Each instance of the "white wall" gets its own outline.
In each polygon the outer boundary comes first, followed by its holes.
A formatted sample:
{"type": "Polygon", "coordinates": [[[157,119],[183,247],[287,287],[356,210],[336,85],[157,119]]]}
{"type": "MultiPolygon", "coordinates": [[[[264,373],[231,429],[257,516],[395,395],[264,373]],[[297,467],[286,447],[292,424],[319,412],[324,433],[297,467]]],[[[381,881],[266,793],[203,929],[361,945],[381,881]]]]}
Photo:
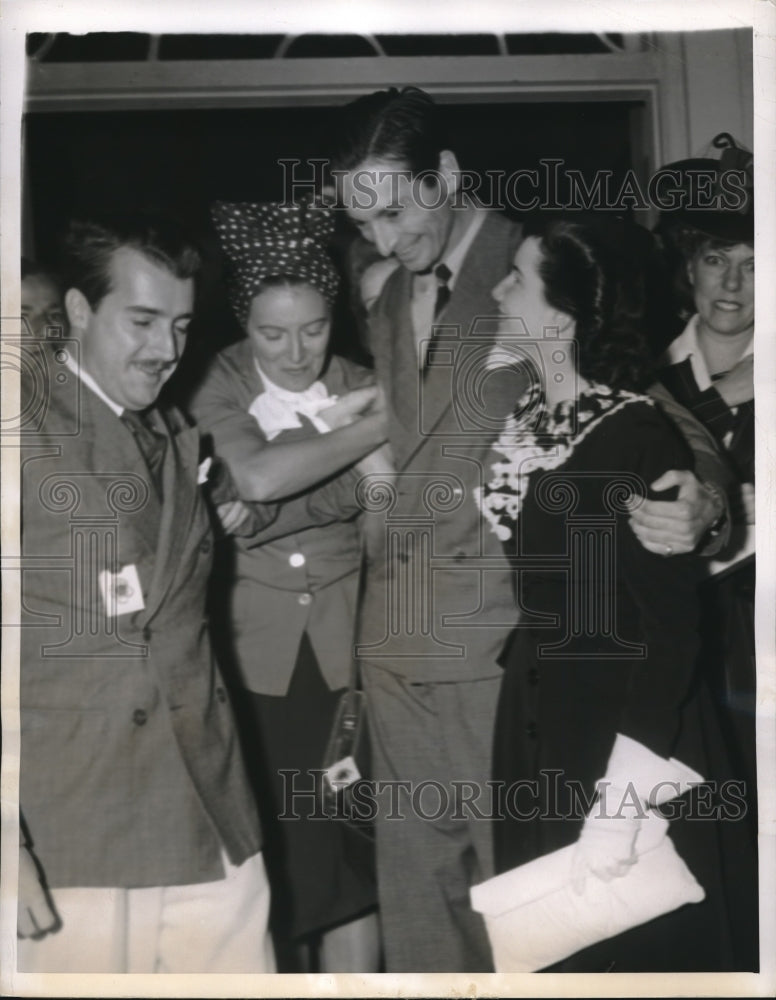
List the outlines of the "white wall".
{"type": "Polygon", "coordinates": [[[654,40],[660,60],[660,106],[662,149],[662,162],[668,162],[689,156],[702,154],[713,137],[720,132],[727,131],[749,148],[753,149],[753,126],[752,29],[655,35],[654,40]]]}

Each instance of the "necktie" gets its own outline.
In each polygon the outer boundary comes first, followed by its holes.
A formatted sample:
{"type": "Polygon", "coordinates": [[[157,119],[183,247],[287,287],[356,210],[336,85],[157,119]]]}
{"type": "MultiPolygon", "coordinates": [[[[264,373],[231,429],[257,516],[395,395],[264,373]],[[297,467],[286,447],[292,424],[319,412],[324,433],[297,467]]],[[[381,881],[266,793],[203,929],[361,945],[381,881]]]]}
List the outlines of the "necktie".
{"type": "Polygon", "coordinates": [[[166,437],[152,429],[143,415],[136,411],[124,410],[120,418],[132,433],[140,451],[144,458],[159,499],[162,500],[162,468],[166,451],[167,441],[166,437]]]}
{"type": "Polygon", "coordinates": [[[453,272],[443,263],[439,263],[434,270],[438,284],[434,312],[434,319],[437,319],[449,301],[451,294],[451,290],[448,284],[453,272]]]}
{"type": "MultiPolygon", "coordinates": [[[[434,272],[437,282],[437,289],[434,310],[434,320],[435,322],[449,301],[451,292],[448,282],[452,275],[451,271],[443,262],[434,268],[434,272]]],[[[427,374],[434,350],[434,344],[437,334],[437,328],[432,324],[430,341],[428,345],[422,373],[427,374]]]]}

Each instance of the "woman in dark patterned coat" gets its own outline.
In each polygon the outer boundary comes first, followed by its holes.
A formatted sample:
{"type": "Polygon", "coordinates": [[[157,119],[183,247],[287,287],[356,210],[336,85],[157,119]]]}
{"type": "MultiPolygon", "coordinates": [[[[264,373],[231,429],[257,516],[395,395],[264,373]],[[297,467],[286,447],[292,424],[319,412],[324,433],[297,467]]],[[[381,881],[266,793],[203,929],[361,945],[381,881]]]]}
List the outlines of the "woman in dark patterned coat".
{"type": "Polygon", "coordinates": [[[697,560],[692,554],[665,558],[646,551],[634,536],[626,517],[632,497],[649,495],[649,487],[664,471],[690,466],[687,448],[650,398],[639,392],[647,374],[641,325],[645,290],[634,227],[615,220],[546,222],[528,231],[509,275],[493,291],[503,317],[500,328],[501,352],[517,352],[536,375],[495,446],[500,458],[481,496],[482,511],[514,560],[522,618],[503,657],[504,674],[495,735],[494,776],[504,793],[494,830],[498,870],[504,871],[576,842],[573,883],[582,892],[587,878],[619,879],[637,862],[638,833],[651,808],[671,816],[670,837],[706,893],[706,898],[578,953],[552,969],[559,971],[684,971],[733,968],[726,914],[718,828],[724,818],[740,817],[742,803],[727,801],[705,747],[717,737],[695,667],[698,649],[697,560]]]}

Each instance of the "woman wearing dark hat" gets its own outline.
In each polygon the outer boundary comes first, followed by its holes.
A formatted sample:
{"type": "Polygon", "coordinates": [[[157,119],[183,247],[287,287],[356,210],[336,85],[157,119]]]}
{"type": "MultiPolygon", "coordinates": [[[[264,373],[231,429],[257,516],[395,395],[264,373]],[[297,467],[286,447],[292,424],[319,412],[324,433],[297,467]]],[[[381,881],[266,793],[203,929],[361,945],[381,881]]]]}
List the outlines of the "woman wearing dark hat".
{"type": "Polygon", "coordinates": [[[756,689],[754,626],[755,559],[754,552],[754,394],[753,371],[754,307],[754,222],[751,155],[724,132],[712,141],[722,152],[721,158],[685,160],[666,168],[677,172],[687,200],[682,210],[663,214],[660,230],[669,253],[673,251],[678,263],[677,286],[684,296],[685,317],[691,314],[683,331],[666,349],[659,379],[715,436],[733,468],[738,496],[730,496],[734,526],[730,544],[720,556],[722,567],[701,586],[703,646],[700,659],[716,697],[737,779],[745,780],[751,845],[735,851],[741,868],[730,881],[740,898],[732,905],[746,968],[756,962],[756,850],[757,820],[755,713],[756,689]],[[698,186],[691,181],[703,172],[713,180],[710,200],[707,186],[704,203],[698,204],[698,186]],[[730,190],[739,192],[741,197],[730,199],[730,190]]]}
{"type": "MultiPolygon", "coordinates": [[[[318,971],[376,971],[380,962],[373,873],[347,850],[342,822],[309,819],[312,795],[290,798],[283,772],[297,772],[297,789],[308,792],[313,783],[309,770],[321,767],[341,688],[347,687],[351,662],[360,550],[359,533],[351,508],[332,524],[313,525],[275,541],[251,546],[251,538],[235,538],[234,584],[230,598],[231,642],[242,695],[236,708],[245,718],[249,768],[253,767],[266,837],[266,852],[274,901],[274,921],[280,956],[290,943],[318,943],[318,971]],[[296,814],[296,819],[277,819],[283,812],[296,814]]],[[[369,372],[329,352],[330,311],[339,280],[324,246],[334,227],[331,214],[306,202],[292,205],[216,203],[213,219],[233,272],[232,303],[248,337],[216,356],[191,402],[191,410],[203,432],[211,434],[216,455],[227,463],[243,501],[283,500],[331,483],[384,441],[383,423],[369,372]]]]}
{"type": "MultiPolygon", "coordinates": [[[[740,482],[751,486],[754,480],[754,396],[753,373],[754,298],[754,224],[752,188],[743,188],[741,204],[735,209],[725,208],[721,196],[716,210],[695,207],[691,202],[678,212],[667,213],[661,223],[664,239],[680,253],[678,280],[692,314],[682,334],[670,344],[663,359],[666,366],[662,377],[677,399],[690,409],[715,435],[734,465],[740,482]]],[[[717,186],[727,170],[747,178],[752,154],[730,146],[721,160],[695,159],[667,167],[685,175],[705,169],[711,175],[717,174],[717,186]]],[[[752,512],[751,490],[746,490],[745,508],[752,512]]],[[[714,142],[733,141],[725,133],[714,142]]]]}

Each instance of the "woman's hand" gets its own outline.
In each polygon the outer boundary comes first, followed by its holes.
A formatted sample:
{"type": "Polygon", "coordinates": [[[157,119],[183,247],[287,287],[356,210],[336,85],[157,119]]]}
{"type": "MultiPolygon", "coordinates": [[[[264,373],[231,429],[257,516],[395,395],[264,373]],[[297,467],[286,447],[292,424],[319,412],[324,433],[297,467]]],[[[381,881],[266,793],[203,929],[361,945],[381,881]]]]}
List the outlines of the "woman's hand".
{"type": "Polygon", "coordinates": [[[318,414],[319,418],[332,430],[344,427],[370,412],[376,401],[378,394],[377,386],[371,386],[352,391],[339,397],[337,401],[329,406],[321,409],[318,414]]]}
{"type": "Polygon", "coordinates": [[[216,513],[222,530],[226,535],[237,534],[241,529],[245,528],[253,515],[250,507],[241,500],[235,500],[216,505],[216,513]]]}
{"type": "Polygon", "coordinates": [[[578,895],[582,894],[587,876],[592,875],[605,882],[624,876],[636,861],[635,843],[644,813],[642,806],[634,801],[632,790],[628,792],[607,785],[600,788],[600,797],[585,820],[572,860],[572,886],[578,895]]]}

